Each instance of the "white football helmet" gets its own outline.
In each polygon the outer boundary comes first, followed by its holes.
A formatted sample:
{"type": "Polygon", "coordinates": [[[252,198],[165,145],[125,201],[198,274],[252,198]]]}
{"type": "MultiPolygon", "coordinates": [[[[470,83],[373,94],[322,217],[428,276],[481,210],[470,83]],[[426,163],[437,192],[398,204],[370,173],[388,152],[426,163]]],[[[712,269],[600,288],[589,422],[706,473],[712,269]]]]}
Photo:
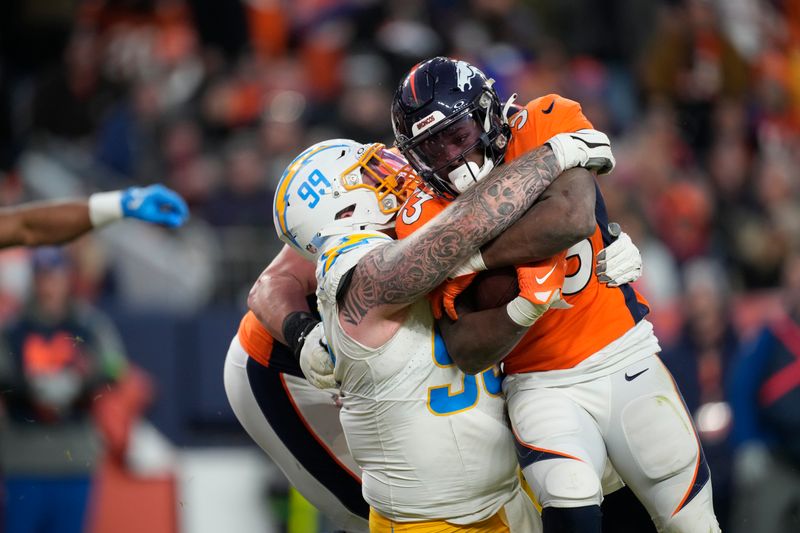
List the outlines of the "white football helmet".
{"type": "Polygon", "coordinates": [[[278,237],[310,260],[316,260],[325,240],[331,236],[368,229],[377,230],[393,227],[394,216],[412,190],[417,176],[402,156],[389,150],[382,143],[364,144],[344,139],[334,139],[318,143],[305,150],[287,167],[278,184],[274,199],[274,222],[278,237]]]}

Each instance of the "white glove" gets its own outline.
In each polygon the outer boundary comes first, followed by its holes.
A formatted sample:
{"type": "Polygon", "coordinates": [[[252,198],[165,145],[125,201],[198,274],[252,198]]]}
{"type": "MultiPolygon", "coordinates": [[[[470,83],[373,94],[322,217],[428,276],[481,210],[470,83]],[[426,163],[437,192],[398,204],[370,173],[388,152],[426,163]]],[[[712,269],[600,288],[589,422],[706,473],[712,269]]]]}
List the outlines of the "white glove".
{"type": "Polygon", "coordinates": [[[320,389],[338,388],[338,384],[333,376],[334,368],[334,362],[332,357],[327,348],[327,343],[322,322],[320,322],[309,331],[305,338],[300,354],[299,363],[302,371],[309,383],[320,389]]]}
{"type": "Polygon", "coordinates": [[[640,278],[642,273],[642,258],[638,249],[626,233],[621,232],[616,240],[597,254],[596,273],[601,283],[606,283],[611,287],[617,287],[624,284],[633,282],[640,278]]]}
{"type": "Polygon", "coordinates": [[[597,171],[600,174],[606,174],[611,172],[615,165],[615,160],[610,147],[610,141],[604,133],[591,129],[585,129],[574,132],[557,134],[544,143],[552,148],[562,172],[578,166],[597,171]]]}

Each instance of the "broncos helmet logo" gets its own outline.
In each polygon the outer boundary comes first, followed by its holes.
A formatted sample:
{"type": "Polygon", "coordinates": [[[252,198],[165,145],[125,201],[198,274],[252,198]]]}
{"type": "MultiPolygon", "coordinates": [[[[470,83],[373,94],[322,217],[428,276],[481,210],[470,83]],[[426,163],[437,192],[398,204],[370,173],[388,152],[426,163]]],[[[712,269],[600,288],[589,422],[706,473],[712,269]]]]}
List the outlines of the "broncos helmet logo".
{"type": "Polygon", "coordinates": [[[463,61],[456,61],[456,76],[457,78],[456,83],[460,91],[464,91],[472,88],[471,81],[477,74],[475,67],[463,61]]]}

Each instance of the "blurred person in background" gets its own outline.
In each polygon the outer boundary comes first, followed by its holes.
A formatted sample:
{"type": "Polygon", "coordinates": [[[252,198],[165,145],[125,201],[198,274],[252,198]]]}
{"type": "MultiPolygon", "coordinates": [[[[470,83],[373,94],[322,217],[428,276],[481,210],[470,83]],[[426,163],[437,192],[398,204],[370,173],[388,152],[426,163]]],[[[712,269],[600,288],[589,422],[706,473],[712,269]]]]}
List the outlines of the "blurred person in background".
{"type": "Polygon", "coordinates": [[[97,34],[88,30],[76,30],[70,38],[64,52],[63,63],[41,78],[32,99],[32,126],[34,131],[47,134],[55,138],[71,142],[85,141],[91,138],[106,112],[119,97],[119,87],[112,83],[102,72],[97,34]]]}
{"type": "Polygon", "coordinates": [[[724,402],[724,384],[731,362],[739,347],[739,340],[730,313],[729,290],[722,267],[711,259],[699,259],[686,264],[684,271],[684,282],[685,288],[680,306],[683,323],[678,337],[666,346],[662,354],[663,361],[680,387],[686,408],[693,416],[712,473],[714,506],[717,511],[721,529],[725,532],[730,508],[730,469],[731,453],[727,437],[730,430],[730,410],[724,402]]]}
{"type": "Polygon", "coordinates": [[[784,312],[766,324],[754,342],[744,348],[733,366],[729,390],[730,401],[733,409],[734,478],[735,498],[734,514],[732,523],[734,532],[780,533],[800,530],[800,415],[797,407],[800,403],[800,255],[796,251],[784,261],[782,295],[784,312]]]}
{"type": "Polygon", "coordinates": [[[343,138],[366,138],[382,140],[388,142],[392,139],[391,125],[386,119],[386,111],[391,105],[391,88],[393,83],[389,81],[389,66],[378,54],[359,54],[349,56],[344,64],[344,86],[338,103],[339,125],[343,138]]]}
{"type": "Polygon", "coordinates": [[[713,102],[720,97],[741,98],[746,94],[749,73],[748,66],[720,27],[717,7],[714,2],[707,0],[687,0],[680,2],[662,2],[656,27],[641,59],[641,82],[649,95],[663,97],[675,102],[679,114],[683,137],[701,154],[705,153],[712,138],[712,123],[713,102]]]}
{"type": "Polygon", "coordinates": [[[683,263],[709,252],[711,240],[711,228],[713,213],[709,192],[701,181],[675,180],[662,192],[655,203],[655,209],[650,214],[657,235],[668,247],[678,262],[683,263]]]}
{"type": "Polygon", "coordinates": [[[3,471],[7,503],[5,525],[6,533],[50,532],[77,533],[84,531],[92,476],[102,453],[103,445],[92,417],[92,403],[105,386],[118,380],[126,369],[125,352],[115,328],[105,315],[72,298],[71,261],[65,250],[44,246],[33,253],[34,289],[29,305],[17,321],[3,331],[0,353],[0,378],[3,411],[0,435],[0,467],[3,471]]]}
{"type": "MultiPolygon", "coordinates": [[[[32,203],[0,209],[0,248],[18,245],[33,246],[68,242],[94,229],[123,218],[135,218],[152,223],[172,227],[181,226],[188,217],[188,210],[182,198],[172,191],[160,185],[144,188],[132,188],[125,191],[115,191],[95,194],[84,200],[32,203]]],[[[58,276],[54,276],[55,281],[42,283],[43,300],[52,299],[53,305],[43,304],[43,316],[58,319],[60,301],[58,276]]],[[[41,267],[43,274],[46,266],[51,265],[55,268],[60,265],[58,254],[51,249],[41,248],[34,254],[34,267],[41,267]]],[[[5,360],[0,363],[0,380],[5,384],[19,381],[19,376],[13,376],[15,363],[10,364],[5,360]]],[[[9,442],[0,445],[5,451],[0,459],[5,474],[6,452],[13,446],[24,446],[24,442],[9,442]]],[[[13,467],[20,467],[24,472],[25,466],[12,457],[9,461],[13,463],[11,474],[13,480],[13,467]]],[[[2,358],[12,357],[12,351],[0,354],[2,358]]],[[[8,412],[19,416],[12,405],[8,412]]],[[[16,392],[10,390],[5,392],[15,398],[16,392]]],[[[42,277],[37,275],[35,279],[38,287],[42,277]]],[[[16,515],[11,513],[8,520],[17,520],[16,515]]],[[[0,398],[0,412],[5,404],[0,398]]],[[[20,449],[10,453],[22,453],[20,449]]],[[[12,430],[11,441],[15,437],[12,430]]],[[[32,459],[36,460],[36,451],[32,459]]]]}
{"type": "Polygon", "coordinates": [[[264,161],[255,138],[245,132],[228,141],[224,154],[223,183],[212,195],[208,202],[206,212],[208,221],[214,226],[249,226],[262,228],[270,223],[270,212],[264,207],[272,204],[272,192],[267,186],[267,178],[264,161]]]}
{"type": "Polygon", "coordinates": [[[160,141],[161,170],[170,186],[183,196],[194,214],[205,220],[205,210],[214,190],[220,182],[221,164],[213,150],[205,146],[203,132],[198,122],[189,117],[175,117],[164,126],[160,141]]]}

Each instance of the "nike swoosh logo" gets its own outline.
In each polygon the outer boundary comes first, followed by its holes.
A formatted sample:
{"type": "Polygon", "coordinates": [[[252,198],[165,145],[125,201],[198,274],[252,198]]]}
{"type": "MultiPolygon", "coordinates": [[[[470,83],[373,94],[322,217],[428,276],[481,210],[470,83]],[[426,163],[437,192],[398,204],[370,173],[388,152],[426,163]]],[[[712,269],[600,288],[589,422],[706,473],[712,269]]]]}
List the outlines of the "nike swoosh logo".
{"type": "Polygon", "coordinates": [[[629,374],[625,373],[625,377],[626,381],[631,381],[633,380],[648,370],[649,370],[649,367],[637,373],[632,375],[627,375],[629,374]]]}
{"type": "Polygon", "coordinates": [[[542,284],[547,281],[547,280],[554,271],[557,265],[555,264],[554,264],[550,271],[544,276],[541,278],[537,277],[539,276],[534,276],[537,282],[537,283],[542,284]]]}
{"type": "Polygon", "coordinates": [[[543,114],[550,114],[552,111],[554,107],[555,100],[552,100],[549,106],[545,109],[541,110],[543,114]]]}
{"type": "Polygon", "coordinates": [[[606,143],[592,143],[588,142],[582,138],[581,137],[573,136],[569,136],[574,139],[578,140],[584,143],[587,147],[591,148],[595,148],[603,146],[610,146],[610,144],[606,143]]]}

